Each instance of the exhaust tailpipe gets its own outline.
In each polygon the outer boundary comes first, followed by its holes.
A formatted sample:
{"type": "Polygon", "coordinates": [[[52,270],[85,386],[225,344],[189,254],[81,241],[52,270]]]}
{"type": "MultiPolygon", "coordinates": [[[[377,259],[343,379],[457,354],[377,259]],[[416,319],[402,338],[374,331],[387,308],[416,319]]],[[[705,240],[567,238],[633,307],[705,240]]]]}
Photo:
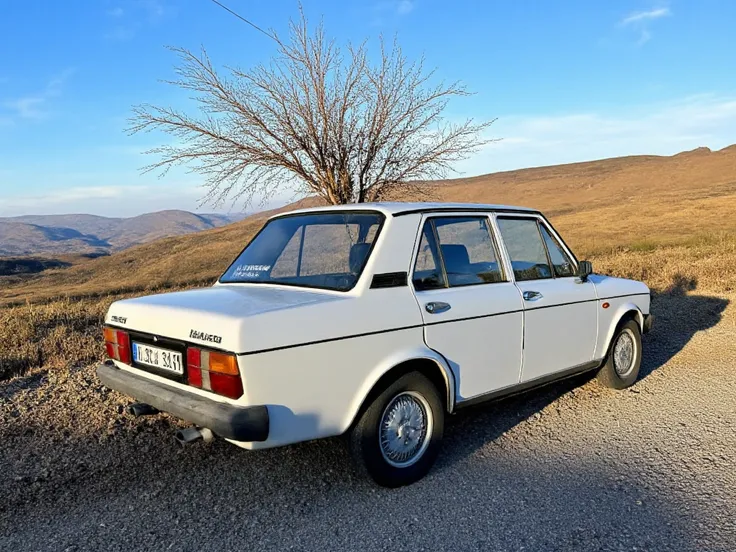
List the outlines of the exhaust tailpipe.
{"type": "Polygon", "coordinates": [[[214,435],[210,429],[204,428],[191,427],[191,428],[182,429],[177,431],[174,436],[177,443],[182,447],[194,442],[201,440],[205,442],[210,442],[214,439],[214,435]]]}
{"type": "Polygon", "coordinates": [[[126,410],[128,414],[132,415],[136,417],[154,415],[159,413],[159,410],[152,406],[144,403],[134,403],[129,405],[126,410]]]}

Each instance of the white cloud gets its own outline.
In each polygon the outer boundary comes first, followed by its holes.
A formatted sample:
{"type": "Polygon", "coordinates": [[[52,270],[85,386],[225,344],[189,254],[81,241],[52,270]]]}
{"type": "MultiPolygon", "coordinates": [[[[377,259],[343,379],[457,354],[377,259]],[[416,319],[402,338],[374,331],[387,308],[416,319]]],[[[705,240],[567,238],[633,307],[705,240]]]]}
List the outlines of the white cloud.
{"type": "Polygon", "coordinates": [[[20,97],[2,102],[1,106],[10,111],[14,118],[37,120],[45,118],[48,114],[46,107],[48,100],[61,95],[64,86],[66,82],[74,73],[74,68],[68,68],[51,78],[41,92],[20,97]]]}
{"type": "Polygon", "coordinates": [[[158,0],[141,0],[140,4],[147,13],[149,17],[153,19],[157,19],[162,17],[166,14],[168,10],[167,6],[162,2],[158,0]]]}
{"type": "Polygon", "coordinates": [[[636,43],[639,46],[643,45],[651,39],[651,33],[647,30],[642,28],[639,38],[636,43]]]}
{"type": "Polygon", "coordinates": [[[163,20],[177,15],[175,7],[160,0],[139,0],[128,5],[125,12],[120,6],[108,11],[108,15],[118,20],[116,24],[105,31],[102,36],[107,40],[121,42],[128,41],[137,36],[139,32],[147,28],[156,26],[163,20]]]}
{"type": "Polygon", "coordinates": [[[15,116],[25,119],[41,119],[45,114],[45,112],[41,110],[41,107],[46,100],[44,97],[32,96],[27,96],[4,102],[3,106],[14,113],[15,116]]]}
{"type": "Polygon", "coordinates": [[[634,12],[624,18],[621,22],[622,25],[629,25],[635,23],[639,23],[644,21],[657,19],[671,15],[671,11],[666,7],[655,9],[647,11],[634,12]]]}
{"type": "Polygon", "coordinates": [[[651,40],[652,34],[649,27],[652,22],[658,19],[671,16],[673,14],[667,6],[645,11],[634,12],[625,17],[619,22],[619,26],[634,30],[638,34],[638,38],[636,42],[637,46],[641,46],[651,40]]]}
{"type": "Polygon", "coordinates": [[[404,15],[410,13],[414,8],[414,4],[412,0],[400,0],[396,6],[396,10],[399,15],[404,15]]]}
{"type": "Polygon", "coordinates": [[[372,25],[381,26],[391,21],[395,21],[399,18],[406,16],[411,13],[415,9],[417,2],[414,0],[382,0],[368,5],[372,19],[372,25]]]}
{"type": "Polygon", "coordinates": [[[67,68],[49,80],[46,87],[45,94],[46,97],[51,97],[58,96],[62,91],[64,86],[69,79],[75,72],[75,68],[67,68]]]}
{"type": "Polygon", "coordinates": [[[3,201],[0,207],[0,216],[14,216],[24,214],[92,213],[110,216],[126,216],[159,210],[180,208],[186,210],[196,210],[198,199],[204,193],[200,188],[187,182],[178,183],[172,182],[167,184],[150,184],[68,187],[43,193],[13,195],[3,192],[3,201]]]}
{"type": "Polygon", "coordinates": [[[700,95],[657,105],[635,106],[615,112],[595,112],[563,114],[554,116],[527,116],[519,115],[501,116],[490,130],[489,137],[501,138],[501,141],[490,144],[471,158],[459,164],[457,168],[466,176],[529,167],[594,160],[603,158],[641,154],[670,155],[702,146],[717,150],[736,142],[736,97],[722,97],[711,95],[700,95]]]}
{"type": "MultiPolygon", "coordinates": [[[[489,138],[502,138],[456,166],[464,177],[520,168],[576,162],[630,155],[670,155],[703,146],[716,150],[736,143],[736,96],[702,95],[648,105],[634,105],[615,109],[543,115],[508,114],[500,116],[489,132],[489,138]]],[[[181,209],[204,212],[215,211],[211,206],[198,206],[204,192],[196,177],[182,172],[159,179],[154,175],[140,175],[132,169],[77,173],[63,164],[56,166],[44,166],[34,171],[25,166],[0,168],[0,217],[34,213],[40,214],[85,212],[113,216],[128,216],[164,209],[181,209]],[[28,184],[44,183],[49,192],[28,191],[28,184]]],[[[101,147],[86,153],[96,158],[110,156],[110,160],[139,153],[147,144],[119,144],[101,147]]],[[[285,203],[295,196],[285,190],[273,203],[285,203]]],[[[226,204],[224,210],[240,211],[243,206],[226,204]]],[[[136,160],[135,167],[143,163],[136,160]]]]}

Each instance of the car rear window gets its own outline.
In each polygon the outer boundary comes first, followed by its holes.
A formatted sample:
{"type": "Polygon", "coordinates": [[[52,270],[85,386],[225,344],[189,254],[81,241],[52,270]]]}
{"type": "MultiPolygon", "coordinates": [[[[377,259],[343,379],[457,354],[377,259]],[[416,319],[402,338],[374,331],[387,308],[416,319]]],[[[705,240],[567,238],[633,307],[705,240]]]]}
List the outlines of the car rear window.
{"type": "Polygon", "coordinates": [[[345,291],[351,289],[357,282],[369,257],[383,221],[383,215],[377,212],[347,212],[343,213],[317,213],[282,217],[269,221],[220,279],[220,283],[269,283],[345,291]]]}

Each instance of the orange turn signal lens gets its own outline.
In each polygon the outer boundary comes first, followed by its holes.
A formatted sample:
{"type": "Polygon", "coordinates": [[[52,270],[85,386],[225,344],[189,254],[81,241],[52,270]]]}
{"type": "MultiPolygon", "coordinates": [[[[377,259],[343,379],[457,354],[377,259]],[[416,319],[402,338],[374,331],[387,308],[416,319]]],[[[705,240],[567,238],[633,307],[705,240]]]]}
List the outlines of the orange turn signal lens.
{"type": "Polygon", "coordinates": [[[117,343],[116,335],[116,331],[112,328],[108,327],[104,327],[104,338],[105,342],[114,344],[117,343]]]}
{"type": "Polygon", "coordinates": [[[229,375],[239,375],[239,370],[236,357],[232,355],[213,351],[209,351],[209,371],[229,375]]]}

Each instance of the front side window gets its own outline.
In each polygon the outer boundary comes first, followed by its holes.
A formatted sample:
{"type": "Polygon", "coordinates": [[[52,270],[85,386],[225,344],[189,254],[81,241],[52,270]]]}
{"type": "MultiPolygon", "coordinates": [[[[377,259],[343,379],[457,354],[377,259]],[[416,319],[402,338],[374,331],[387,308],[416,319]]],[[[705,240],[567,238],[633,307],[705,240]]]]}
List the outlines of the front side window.
{"type": "Polygon", "coordinates": [[[345,291],[351,289],[357,282],[368,259],[372,245],[377,237],[384,216],[379,213],[319,213],[281,217],[270,221],[246,248],[220,279],[220,283],[264,283],[290,285],[345,291]]]}
{"type": "Polygon", "coordinates": [[[414,285],[417,290],[445,287],[455,287],[505,281],[499,264],[486,217],[443,217],[430,219],[425,223],[414,273],[414,285]]]}
{"type": "Polygon", "coordinates": [[[540,224],[540,228],[553,266],[556,277],[570,277],[575,276],[575,268],[570,258],[554,237],[549,232],[545,225],[540,224]]]}
{"type": "Polygon", "coordinates": [[[536,219],[498,217],[497,222],[500,232],[508,253],[517,282],[518,281],[552,278],[553,274],[549,264],[545,247],[538,226],[536,219]]]}

